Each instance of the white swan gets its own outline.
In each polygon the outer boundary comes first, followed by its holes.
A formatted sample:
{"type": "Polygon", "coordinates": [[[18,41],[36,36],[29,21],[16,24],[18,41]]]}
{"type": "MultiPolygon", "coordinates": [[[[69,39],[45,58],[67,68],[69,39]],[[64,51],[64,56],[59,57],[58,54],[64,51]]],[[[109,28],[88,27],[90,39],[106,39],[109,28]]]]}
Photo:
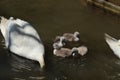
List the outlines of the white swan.
{"type": "Polygon", "coordinates": [[[6,48],[7,48],[12,52],[20,56],[33,60],[38,61],[41,67],[42,68],[43,68],[45,64],[44,59],[44,47],[40,38],[38,34],[34,28],[27,22],[20,19],[13,19],[12,17],[8,19],[7,19],[3,17],[1,17],[0,29],[3,36],[5,40],[5,44],[6,48]]]}
{"type": "Polygon", "coordinates": [[[114,54],[120,58],[120,40],[118,40],[114,38],[107,34],[105,34],[105,39],[107,43],[114,53],[114,54]]]}

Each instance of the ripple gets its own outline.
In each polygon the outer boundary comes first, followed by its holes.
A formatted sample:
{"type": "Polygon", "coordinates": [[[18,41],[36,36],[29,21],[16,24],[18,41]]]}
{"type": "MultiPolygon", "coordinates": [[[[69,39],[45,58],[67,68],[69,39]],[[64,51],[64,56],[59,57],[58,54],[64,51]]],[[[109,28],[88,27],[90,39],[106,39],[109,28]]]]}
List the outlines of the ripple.
{"type": "Polygon", "coordinates": [[[46,78],[44,76],[40,77],[36,77],[30,76],[29,79],[38,80],[42,80],[46,78]]]}

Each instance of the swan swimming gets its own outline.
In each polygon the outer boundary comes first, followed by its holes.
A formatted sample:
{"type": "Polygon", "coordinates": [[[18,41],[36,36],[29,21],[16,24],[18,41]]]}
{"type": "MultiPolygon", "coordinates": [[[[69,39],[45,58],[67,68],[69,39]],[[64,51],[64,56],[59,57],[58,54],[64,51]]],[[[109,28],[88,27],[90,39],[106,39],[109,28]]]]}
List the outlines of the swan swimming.
{"type": "Polygon", "coordinates": [[[120,40],[118,40],[114,38],[107,34],[105,34],[105,39],[107,43],[116,56],[120,58],[120,40]]]}
{"type": "Polygon", "coordinates": [[[39,62],[41,68],[43,68],[45,64],[44,57],[45,52],[44,50],[44,46],[36,30],[27,22],[23,20],[19,19],[15,19],[12,17],[11,17],[8,19],[7,19],[3,17],[1,17],[0,29],[5,41],[5,45],[7,49],[8,49],[12,52],[18,55],[29,59],[34,60],[39,62]]]}
{"type": "Polygon", "coordinates": [[[65,33],[64,32],[63,37],[65,37],[65,40],[70,42],[75,41],[76,42],[80,40],[79,37],[80,39],[80,34],[77,30],[76,32],[72,33],[74,34],[70,33],[65,33]]]}
{"type": "Polygon", "coordinates": [[[71,49],[67,48],[60,48],[58,49],[56,47],[53,51],[53,54],[60,57],[64,57],[62,58],[68,57],[72,55],[72,53],[71,49]]]}

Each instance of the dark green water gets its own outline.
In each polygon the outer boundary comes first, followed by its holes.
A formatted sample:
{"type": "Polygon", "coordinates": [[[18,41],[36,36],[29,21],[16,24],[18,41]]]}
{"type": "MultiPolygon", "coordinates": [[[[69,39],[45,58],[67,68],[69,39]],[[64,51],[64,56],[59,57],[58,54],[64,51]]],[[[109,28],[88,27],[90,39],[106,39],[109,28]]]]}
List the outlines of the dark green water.
{"type": "MultiPolygon", "coordinates": [[[[98,9],[90,7],[85,4],[84,0],[1,0],[0,3],[0,15],[3,16],[8,17],[12,16],[16,18],[20,18],[25,20],[29,22],[33,25],[40,35],[40,36],[44,43],[46,50],[46,54],[45,58],[46,64],[46,69],[43,71],[39,70],[39,64],[36,62],[22,58],[11,53],[6,49],[2,48],[5,46],[2,46],[2,42],[0,44],[0,80],[120,80],[120,59],[117,58],[113,53],[105,42],[104,37],[104,33],[108,33],[116,38],[120,38],[120,21],[119,17],[114,17],[110,14],[98,9]],[[60,58],[53,55],[52,48],[53,39],[54,39],[56,35],[61,35],[66,32],[73,32],[75,31],[79,31],[81,39],[84,43],[84,44],[88,46],[89,50],[88,54],[84,57],[80,59],[67,58],[65,59],[60,58]]],[[[0,37],[0,41],[2,41],[2,36],[1,34],[0,37]]]]}

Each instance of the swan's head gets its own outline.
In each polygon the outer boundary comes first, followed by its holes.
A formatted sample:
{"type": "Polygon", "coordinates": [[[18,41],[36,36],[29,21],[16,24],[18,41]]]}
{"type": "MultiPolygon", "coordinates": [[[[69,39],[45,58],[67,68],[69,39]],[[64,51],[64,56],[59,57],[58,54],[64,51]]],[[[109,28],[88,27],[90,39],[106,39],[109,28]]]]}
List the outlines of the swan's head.
{"type": "Polygon", "coordinates": [[[60,42],[64,44],[65,46],[66,41],[65,37],[61,36],[57,36],[54,41],[54,43],[59,43],[60,42]]]}
{"type": "Polygon", "coordinates": [[[72,56],[74,57],[78,55],[78,51],[77,47],[73,47],[71,51],[72,51],[72,56]]]}
{"type": "Polygon", "coordinates": [[[58,38],[57,36],[53,44],[53,48],[58,49],[64,46],[65,44],[66,46],[66,42],[65,37],[62,37],[58,36],[58,38]]]}

